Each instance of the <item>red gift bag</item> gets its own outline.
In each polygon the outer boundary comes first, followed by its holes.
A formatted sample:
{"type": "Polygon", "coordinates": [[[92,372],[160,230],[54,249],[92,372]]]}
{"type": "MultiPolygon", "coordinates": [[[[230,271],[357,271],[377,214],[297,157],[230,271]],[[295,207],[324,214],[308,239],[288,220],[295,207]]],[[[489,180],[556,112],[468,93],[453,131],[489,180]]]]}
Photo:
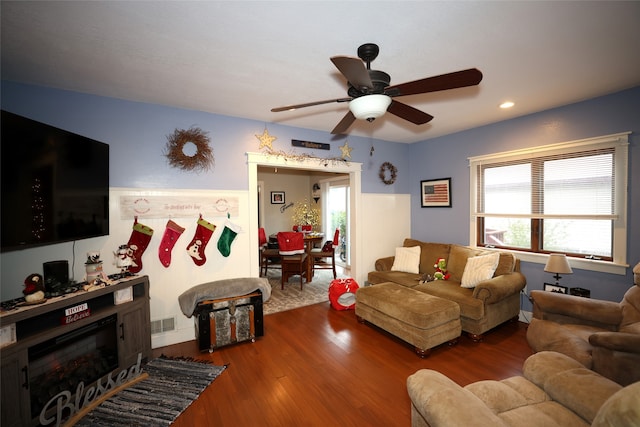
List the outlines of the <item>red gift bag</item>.
{"type": "Polygon", "coordinates": [[[330,303],[333,308],[337,310],[350,310],[355,308],[356,297],[355,299],[356,292],[359,286],[355,280],[351,278],[345,279],[336,279],[331,282],[328,290],[330,303]]]}

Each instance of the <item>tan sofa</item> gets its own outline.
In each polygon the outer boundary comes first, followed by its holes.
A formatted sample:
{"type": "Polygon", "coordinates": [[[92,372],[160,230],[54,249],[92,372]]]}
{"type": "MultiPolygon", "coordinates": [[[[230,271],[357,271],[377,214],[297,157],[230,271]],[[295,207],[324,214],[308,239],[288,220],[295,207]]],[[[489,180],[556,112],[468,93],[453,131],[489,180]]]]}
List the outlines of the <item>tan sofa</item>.
{"type": "Polygon", "coordinates": [[[520,309],[520,291],[526,286],[526,279],[519,271],[519,261],[512,252],[500,252],[498,265],[492,278],[479,283],[473,288],[464,288],[460,286],[466,263],[469,258],[491,252],[455,244],[433,243],[408,238],[403,241],[403,247],[421,246],[418,274],[401,271],[391,271],[396,257],[392,256],[378,259],[375,263],[376,270],[368,273],[368,282],[373,285],[388,282],[392,282],[438,297],[456,302],[460,307],[460,318],[462,330],[468,333],[470,337],[476,341],[482,340],[482,334],[509,320],[518,318],[520,309]],[[421,283],[421,278],[427,274],[434,274],[434,265],[440,257],[447,261],[447,269],[451,276],[448,280],[421,283]]]}
{"type": "Polygon", "coordinates": [[[540,352],[529,357],[524,363],[522,376],[513,377],[500,381],[481,381],[461,387],[439,372],[425,369],[416,372],[407,379],[408,394],[411,400],[411,427],[439,426],[456,427],[481,426],[572,427],[576,426],[613,427],[640,426],[640,381],[624,387],[588,369],[568,356],[554,352],[540,352]]]}
{"type": "Polygon", "coordinates": [[[533,310],[533,318],[527,330],[527,340],[533,351],[556,351],[567,355],[604,376],[623,385],[640,380],[640,285],[634,285],[625,294],[620,303],[542,291],[532,291],[531,296],[534,301],[533,310]]]}

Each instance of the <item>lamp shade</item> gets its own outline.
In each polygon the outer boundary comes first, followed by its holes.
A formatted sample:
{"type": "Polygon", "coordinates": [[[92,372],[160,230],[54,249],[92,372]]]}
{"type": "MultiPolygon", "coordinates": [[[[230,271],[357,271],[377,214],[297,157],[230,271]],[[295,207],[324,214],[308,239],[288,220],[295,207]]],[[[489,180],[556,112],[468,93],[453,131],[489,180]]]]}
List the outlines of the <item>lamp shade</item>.
{"type": "Polygon", "coordinates": [[[569,264],[565,254],[550,254],[546,264],[543,271],[554,273],[571,274],[572,270],[569,264]]]}
{"type": "Polygon", "coordinates": [[[383,115],[387,110],[391,102],[391,98],[386,95],[374,94],[376,95],[365,95],[354,99],[349,102],[349,108],[356,118],[371,121],[383,115]]]}

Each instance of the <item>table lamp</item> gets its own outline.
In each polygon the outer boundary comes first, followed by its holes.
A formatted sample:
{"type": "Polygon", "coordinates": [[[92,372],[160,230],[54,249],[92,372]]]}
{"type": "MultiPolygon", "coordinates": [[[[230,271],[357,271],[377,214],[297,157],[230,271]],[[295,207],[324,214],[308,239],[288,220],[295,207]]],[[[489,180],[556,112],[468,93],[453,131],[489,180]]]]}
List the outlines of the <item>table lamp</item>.
{"type": "Polygon", "coordinates": [[[565,254],[550,254],[544,269],[545,272],[549,272],[554,273],[554,277],[556,281],[555,285],[559,285],[560,273],[565,274],[569,274],[573,273],[565,254]]]}

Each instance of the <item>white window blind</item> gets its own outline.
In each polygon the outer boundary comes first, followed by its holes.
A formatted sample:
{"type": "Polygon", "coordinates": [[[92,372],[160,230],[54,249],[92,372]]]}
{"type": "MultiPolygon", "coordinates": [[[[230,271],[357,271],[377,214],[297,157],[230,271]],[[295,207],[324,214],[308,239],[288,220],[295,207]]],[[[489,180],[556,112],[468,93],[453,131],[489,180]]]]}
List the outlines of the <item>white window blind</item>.
{"type": "Polygon", "coordinates": [[[534,252],[563,252],[570,255],[623,262],[626,255],[627,157],[629,132],[595,138],[470,158],[472,236],[470,240],[480,246],[502,247],[534,252]]]}

